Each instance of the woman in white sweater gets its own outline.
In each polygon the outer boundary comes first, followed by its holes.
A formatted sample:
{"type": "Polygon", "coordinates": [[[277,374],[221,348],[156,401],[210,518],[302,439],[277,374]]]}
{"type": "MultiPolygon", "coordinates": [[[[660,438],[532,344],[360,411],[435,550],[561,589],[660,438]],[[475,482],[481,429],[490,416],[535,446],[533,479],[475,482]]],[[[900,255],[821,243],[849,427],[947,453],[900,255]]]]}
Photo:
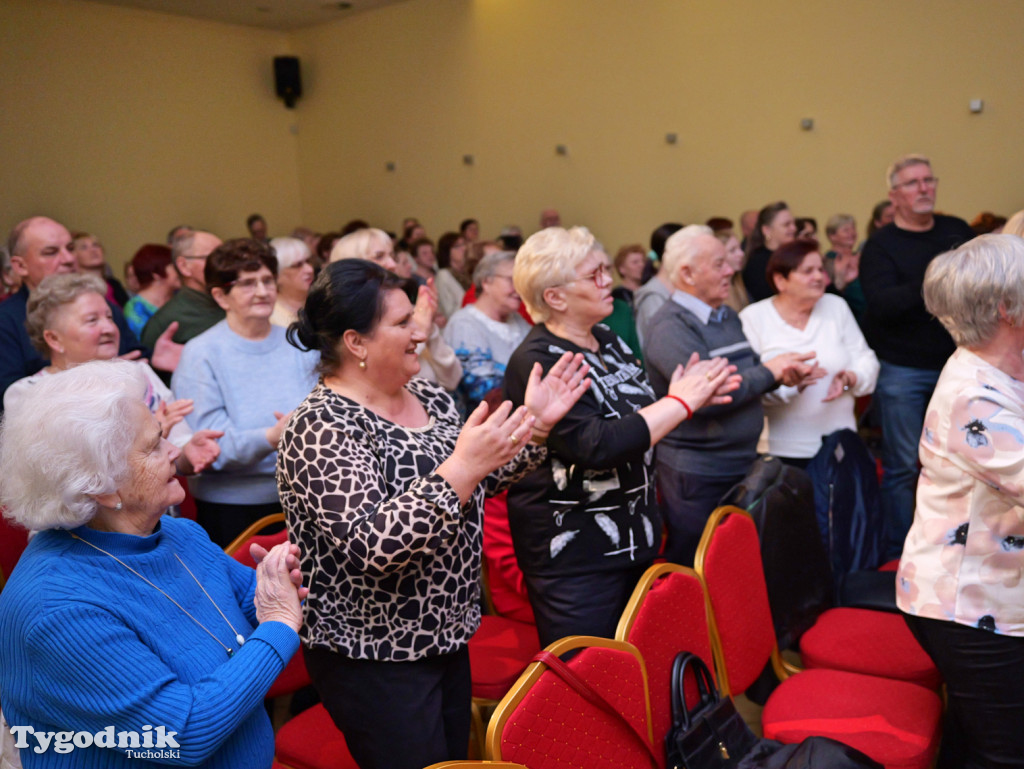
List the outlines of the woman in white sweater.
{"type": "Polygon", "coordinates": [[[819,376],[814,382],[801,388],[783,386],[764,396],[765,424],[758,446],[759,452],[772,454],[799,466],[805,466],[818,451],[823,437],[842,428],[856,429],[853,400],[874,390],[879,368],[876,356],[868,346],[846,302],[838,296],[825,293],[827,281],[817,241],[803,238],[780,247],[771,255],[766,273],[776,295],[746,307],[740,314],[745,336],[763,361],[785,352],[815,352],[819,376]]]}

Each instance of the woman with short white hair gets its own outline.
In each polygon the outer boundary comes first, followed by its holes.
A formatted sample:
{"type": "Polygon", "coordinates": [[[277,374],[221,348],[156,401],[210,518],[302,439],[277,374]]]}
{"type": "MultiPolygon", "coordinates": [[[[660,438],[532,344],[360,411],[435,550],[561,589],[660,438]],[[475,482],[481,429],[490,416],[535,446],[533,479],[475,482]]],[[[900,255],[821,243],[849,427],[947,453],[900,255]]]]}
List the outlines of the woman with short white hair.
{"type": "Polygon", "coordinates": [[[948,710],[938,765],[962,767],[1021,766],[1024,753],[1024,692],[1019,683],[1024,674],[1024,468],[1024,240],[1012,235],[982,235],[930,262],[922,285],[926,307],[951,334],[958,347],[943,368],[927,410],[919,449],[921,473],[913,522],[905,541],[897,579],[897,602],[909,626],[942,673],[948,693],[948,710]]]}
{"type": "Polygon", "coordinates": [[[297,312],[304,304],[314,277],[311,252],[307,244],[298,238],[290,237],[275,237],[270,242],[278,261],[277,289],[277,298],[270,319],[271,324],[286,328],[297,319],[297,312]]]}
{"type": "MultiPolygon", "coordinates": [[[[138,767],[139,759],[123,749],[94,745],[93,736],[112,726],[115,733],[134,733],[142,743],[175,750],[181,763],[223,768],[272,766],[274,734],[262,700],[298,647],[304,596],[295,547],[285,543],[268,552],[254,544],[255,572],[218,549],[195,522],[161,515],[166,508],[182,501],[185,493],[174,477],[177,448],[162,436],[159,423],[141,401],[147,384],[138,367],[123,361],[94,361],[40,381],[24,397],[21,409],[6,412],[0,437],[0,499],[6,518],[38,532],[21,557],[0,595],[0,693],[7,722],[43,733],[73,733],[75,767],[138,767]],[[165,733],[173,744],[153,745],[165,733]]],[[[63,765],[70,757],[56,756],[51,752],[21,751],[24,767],[63,765]]]]}
{"type": "Polygon", "coordinates": [[[522,404],[531,370],[538,361],[546,372],[567,352],[581,354],[590,367],[592,386],[549,434],[547,459],[509,491],[509,518],[516,555],[523,571],[542,646],[566,635],[583,634],[610,637],[638,578],[658,554],[663,526],[654,488],[653,445],[705,404],[728,402],[738,383],[725,359],[679,361],[666,397],[657,400],[638,359],[619,337],[600,322],[613,311],[611,260],[590,232],[580,226],[567,230],[555,227],[533,234],[518,251],[513,275],[514,285],[537,323],[509,360],[504,391],[516,406],[522,404]]]}

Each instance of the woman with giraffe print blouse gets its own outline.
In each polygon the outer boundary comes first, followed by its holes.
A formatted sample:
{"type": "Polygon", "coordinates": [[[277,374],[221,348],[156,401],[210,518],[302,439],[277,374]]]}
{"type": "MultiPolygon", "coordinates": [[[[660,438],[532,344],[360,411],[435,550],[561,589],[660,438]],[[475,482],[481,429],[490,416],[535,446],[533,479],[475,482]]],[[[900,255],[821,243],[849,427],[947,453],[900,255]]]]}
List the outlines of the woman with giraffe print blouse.
{"type": "Polygon", "coordinates": [[[318,278],[288,335],[297,346],[321,353],[321,382],[293,414],[279,448],[278,483],[290,533],[302,552],[302,569],[311,590],[305,606],[303,637],[306,663],[324,703],[361,768],[418,769],[432,763],[465,756],[469,738],[471,687],[467,642],[478,627],[483,496],[500,491],[544,460],[546,435],[589,386],[581,356],[565,355],[543,380],[539,366],[534,370],[521,408],[505,403],[490,413],[482,403],[463,424],[448,392],[419,376],[416,347],[426,336],[416,325],[403,280],[378,265],[364,260],[344,260],[330,264],[318,278]]]}

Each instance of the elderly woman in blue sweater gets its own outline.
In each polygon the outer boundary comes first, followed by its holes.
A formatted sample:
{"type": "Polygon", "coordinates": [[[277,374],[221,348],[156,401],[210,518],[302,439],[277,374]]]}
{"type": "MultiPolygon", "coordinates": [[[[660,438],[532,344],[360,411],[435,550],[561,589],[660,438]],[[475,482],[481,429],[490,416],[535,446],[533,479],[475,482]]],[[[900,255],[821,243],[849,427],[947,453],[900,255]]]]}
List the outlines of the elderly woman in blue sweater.
{"type": "Polygon", "coordinates": [[[277,294],[278,261],[271,246],[249,238],[226,241],[208,256],[204,272],[206,284],[214,300],[226,311],[226,319],[186,343],[172,379],[172,389],[179,398],[192,399],[195,407],[186,419],[193,431],[204,429],[223,431],[220,455],[210,468],[188,481],[197,504],[197,519],[217,545],[225,547],[250,524],[267,515],[281,511],[275,476],[276,448],[289,414],[315,386],[318,354],[301,351],[287,343],[284,328],[270,324],[277,294]]]}
{"type": "Polygon", "coordinates": [[[185,493],[174,477],[178,449],[163,436],[160,425],[141,400],[146,384],[137,367],[122,361],[94,361],[42,380],[26,393],[21,409],[7,415],[0,438],[0,499],[12,521],[37,531],[0,596],[0,696],[25,768],[58,766],[132,768],[172,763],[206,767],[271,767],[274,735],[262,702],[265,693],[298,647],[302,598],[296,548],[286,543],[267,551],[253,545],[256,572],[240,564],[216,547],[196,523],[161,515],[168,506],[181,502],[185,493]]]}

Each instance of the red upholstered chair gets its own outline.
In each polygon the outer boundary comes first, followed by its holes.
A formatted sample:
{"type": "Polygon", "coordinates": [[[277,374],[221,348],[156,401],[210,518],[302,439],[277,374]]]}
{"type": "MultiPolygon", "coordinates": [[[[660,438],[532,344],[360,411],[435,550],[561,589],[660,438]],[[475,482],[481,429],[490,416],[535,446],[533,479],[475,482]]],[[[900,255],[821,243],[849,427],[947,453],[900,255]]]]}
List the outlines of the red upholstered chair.
{"type": "MultiPolygon", "coordinates": [[[[699,655],[712,669],[713,655],[706,612],[704,586],[693,569],[667,563],[651,566],[640,579],[620,620],[616,633],[616,640],[630,643],[638,649],[646,665],[650,691],[652,729],[656,746],[660,745],[671,725],[671,672],[676,655],[683,650],[699,655]]],[[[687,690],[687,702],[696,700],[696,685],[689,677],[686,684],[694,690],[687,690]]],[[[657,750],[658,757],[664,760],[663,750],[657,750]]]]}
{"type": "Polygon", "coordinates": [[[497,614],[491,597],[488,565],[485,560],[482,565],[482,595],[484,604],[489,613],[482,616],[480,626],[468,644],[470,658],[472,685],[472,725],[476,742],[482,754],[485,734],[485,725],[482,714],[482,709],[495,706],[509,690],[540,649],[536,625],[518,621],[497,614]]]}
{"type": "Polygon", "coordinates": [[[541,662],[532,663],[500,703],[491,719],[487,735],[487,758],[493,760],[515,761],[534,769],[651,769],[651,757],[638,735],[646,735],[647,746],[651,746],[650,713],[645,666],[636,648],[623,642],[578,636],[562,639],[550,645],[547,650],[558,656],[578,651],[567,665],[602,696],[630,724],[631,728],[584,698],[541,662]]]}
{"type": "Polygon", "coordinates": [[[286,722],[278,731],[275,740],[275,761],[286,769],[359,769],[349,751],[343,735],[337,728],[322,704],[317,704],[286,722]]]}
{"type": "Polygon", "coordinates": [[[938,746],[941,702],[934,692],[911,683],[837,670],[812,669],[801,672],[781,659],[774,636],[756,529],[749,515],[735,507],[717,509],[709,520],[697,552],[695,569],[706,585],[713,647],[721,692],[732,695],[746,691],[770,660],[781,682],[766,703],[762,713],[763,736],[791,744],[813,735],[828,736],[857,748],[891,769],[922,769],[930,764],[938,746]]]}
{"type": "Polygon", "coordinates": [[[248,527],[225,548],[225,552],[243,564],[255,569],[256,565],[249,551],[250,545],[256,543],[268,550],[272,547],[285,541],[287,537],[287,531],[284,527],[272,534],[261,534],[260,532],[277,524],[283,524],[285,519],[283,513],[276,513],[264,517],[255,522],[248,527]]]}
{"type": "MultiPolygon", "coordinates": [[[[272,534],[259,534],[265,529],[284,522],[284,513],[268,515],[253,523],[234,540],[224,551],[244,565],[255,568],[256,564],[250,553],[250,545],[256,543],[268,550],[272,547],[285,541],[287,537],[287,530],[283,528],[279,531],[272,534]]],[[[301,648],[292,658],[267,692],[264,698],[269,699],[293,693],[312,684],[311,680],[304,663],[303,652],[301,648]]]]}
{"type": "Polygon", "coordinates": [[[426,769],[529,769],[521,764],[500,761],[496,762],[488,761],[466,760],[459,760],[457,761],[448,761],[437,763],[425,768],[426,769]]]}
{"type": "Polygon", "coordinates": [[[803,664],[808,668],[822,668],[846,671],[910,682],[934,690],[941,686],[942,678],[933,661],[913,635],[900,614],[859,608],[842,607],[825,611],[800,639],[800,651],[803,664]]]}
{"type": "Polygon", "coordinates": [[[2,508],[0,508],[0,590],[3,587],[28,543],[28,531],[4,517],[2,508]]]}

